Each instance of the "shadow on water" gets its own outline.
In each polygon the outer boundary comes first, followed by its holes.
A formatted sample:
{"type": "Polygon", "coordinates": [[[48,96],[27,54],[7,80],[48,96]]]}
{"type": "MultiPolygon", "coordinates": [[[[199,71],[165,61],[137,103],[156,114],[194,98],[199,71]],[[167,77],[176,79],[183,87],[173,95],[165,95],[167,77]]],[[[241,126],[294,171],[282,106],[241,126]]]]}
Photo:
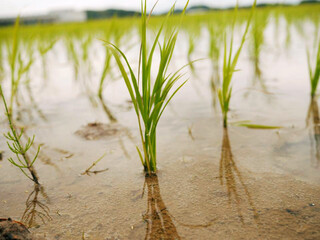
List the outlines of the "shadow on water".
{"type": "Polygon", "coordinates": [[[312,127],[310,127],[310,132],[309,137],[310,135],[311,149],[311,159],[314,160],[315,158],[314,165],[318,168],[320,165],[320,126],[319,109],[317,101],[315,98],[312,98],[310,103],[308,112],[307,117],[307,126],[310,126],[312,123],[312,127]]]}
{"type": "Polygon", "coordinates": [[[29,228],[35,227],[39,227],[42,224],[44,224],[52,219],[50,215],[50,210],[46,204],[45,203],[45,202],[49,202],[49,199],[42,185],[35,184],[33,190],[28,197],[25,204],[26,204],[26,208],[21,218],[21,221],[29,228]]]}
{"type": "Polygon", "coordinates": [[[242,208],[248,209],[242,205],[245,201],[241,198],[243,192],[245,196],[249,205],[250,210],[252,210],[253,214],[253,218],[257,221],[259,217],[257,210],[254,204],[250,193],[237,166],[233,156],[231,147],[228,133],[228,129],[224,128],[223,139],[222,143],[220,164],[219,171],[219,177],[221,185],[225,185],[227,189],[228,199],[229,204],[235,202],[237,208],[238,216],[241,222],[244,223],[244,220],[242,208]]]}
{"type": "Polygon", "coordinates": [[[181,239],[178,233],[172,218],[161,197],[159,184],[158,179],[156,175],[145,176],[145,183],[144,187],[147,186],[148,192],[147,201],[148,199],[147,211],[143,217],[144,221],[147,223],[146,234],[145,239],[181,239]]]}

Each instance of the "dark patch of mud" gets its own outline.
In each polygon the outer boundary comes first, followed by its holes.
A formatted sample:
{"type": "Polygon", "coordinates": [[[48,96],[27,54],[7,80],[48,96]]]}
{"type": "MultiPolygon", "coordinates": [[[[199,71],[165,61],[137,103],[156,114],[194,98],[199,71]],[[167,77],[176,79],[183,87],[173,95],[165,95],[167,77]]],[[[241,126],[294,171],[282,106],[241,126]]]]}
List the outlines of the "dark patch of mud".
{"type": "Polygon", "coordinates": [[[27,228],[21,223],[16,221],[14,221],[9,218],[7,219],[0,219],[0,240],[31,240],[33,239],[31,234],[27,228]]]}
{"type": "Polygon", "coordinates": [[[116,136],[123,135],[124,131],[123,127],[119,124],[113,123],[115,124],[108,124],[93,122],[95,123],[90,123],[83,127],[75,132],[75,134],[87,140],[97,140],[111,137],[116,136]]]}

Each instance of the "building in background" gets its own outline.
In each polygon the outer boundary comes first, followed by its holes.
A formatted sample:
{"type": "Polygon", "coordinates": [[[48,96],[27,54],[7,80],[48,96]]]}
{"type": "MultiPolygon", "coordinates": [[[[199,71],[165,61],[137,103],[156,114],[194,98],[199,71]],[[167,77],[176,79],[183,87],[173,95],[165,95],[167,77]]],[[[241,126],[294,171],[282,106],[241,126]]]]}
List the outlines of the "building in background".
{"type": "MultiPolygon", "coordinates": [[[[48,14],[44,15],[26,16],[21,16],[20,18],[20,22],[25,25],[35,24],[56,23],[78,22],[85,22],[87,19],[87,14],[85,11],[65,10],[58,10],[56,11],[52,11],[48,14]]],[[[13,25],[16,19],[17,18],[0,18],[0,26],[4,26],[13,25]]]]}

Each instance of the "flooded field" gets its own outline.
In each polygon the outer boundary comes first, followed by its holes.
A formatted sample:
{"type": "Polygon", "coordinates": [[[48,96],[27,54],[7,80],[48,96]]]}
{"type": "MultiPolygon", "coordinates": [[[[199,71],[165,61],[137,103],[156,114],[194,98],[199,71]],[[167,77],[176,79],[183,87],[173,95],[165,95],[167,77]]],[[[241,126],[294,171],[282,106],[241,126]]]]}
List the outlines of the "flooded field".
{"type": "MultiPolygon", "coordinates": [[[[291,7],[257,9],[240,56],[232,82],[233,92],[230,104],[228,128],[224,128],[217,92],[222,83],[224,33],[230,36],[233,11],[226,11],[188,15],[184,17],[168,72],[175,71],[185,64],[191,63],[181,71],[186,74],[180,81],[189,80],[176,94],[164,112],[157,129],[157,175],[145,176],[136,147],[141,145],[137,119],[128,91],[114,59],[101,39],[116,43],[124,51],[136,72],[139,65],[140,40],[139,33],[139,19],[125,19],[52,26],[20,26],[18,39],[20,55],[17,66],[21,66],[21,78],[13,106],[13,116],[16,126],[24,129],[25,137],[35,135],[35,141],[29,151],[32,157],[40,145],[40,153],[33,166],[41,185],[35,185],[6,159],[13,156],[4,137],[0,138],[2,157],[0,161],[0,218],[11,218],[25,224],[36,239],[258,239],[320,239],[320,125],[318,100],[310,96],[307,48],[311,59],[315,59],[319,34],[320,4],[291,7]],[[254,128],[258,125],[281,127],[273,129],[254,128]]],[[[1,58],[0,75],[4,95],[10,101],[11,81],[9,57],[12,52],[13,28],[0,29],[1,58]]],[[[250,10],[240,10],[234,31],[234,45],[239,46],[250,10]]],[[[150,19],[148,37],[153,38],[162,21],[160,17],[150,19]]],[[[1,135],[10,131],[3,107],[1,114],[1,135]]],[[[167,29],[171,29],[181,19],[175,16],[168,23],[167,29]]],[[[156,52],[154,62],[160,60],[156,52]]]]}

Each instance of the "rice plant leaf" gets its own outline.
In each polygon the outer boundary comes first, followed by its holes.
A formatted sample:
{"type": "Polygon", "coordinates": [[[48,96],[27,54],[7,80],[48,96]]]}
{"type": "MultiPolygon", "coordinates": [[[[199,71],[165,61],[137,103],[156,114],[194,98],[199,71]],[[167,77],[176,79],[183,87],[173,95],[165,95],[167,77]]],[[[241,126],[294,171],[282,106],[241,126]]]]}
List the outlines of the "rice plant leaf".
{"type": "Polygon", "coordinates": [[[239,125],[237,126],[245,127],[253,129],[266,129],[264,130],[271,129],[269,130],[276,129],[280,129],[284,127],[278,126],[273,126],[265,125],[255,124],[245,123],[241,123],[236,125],[239,125]]]}

